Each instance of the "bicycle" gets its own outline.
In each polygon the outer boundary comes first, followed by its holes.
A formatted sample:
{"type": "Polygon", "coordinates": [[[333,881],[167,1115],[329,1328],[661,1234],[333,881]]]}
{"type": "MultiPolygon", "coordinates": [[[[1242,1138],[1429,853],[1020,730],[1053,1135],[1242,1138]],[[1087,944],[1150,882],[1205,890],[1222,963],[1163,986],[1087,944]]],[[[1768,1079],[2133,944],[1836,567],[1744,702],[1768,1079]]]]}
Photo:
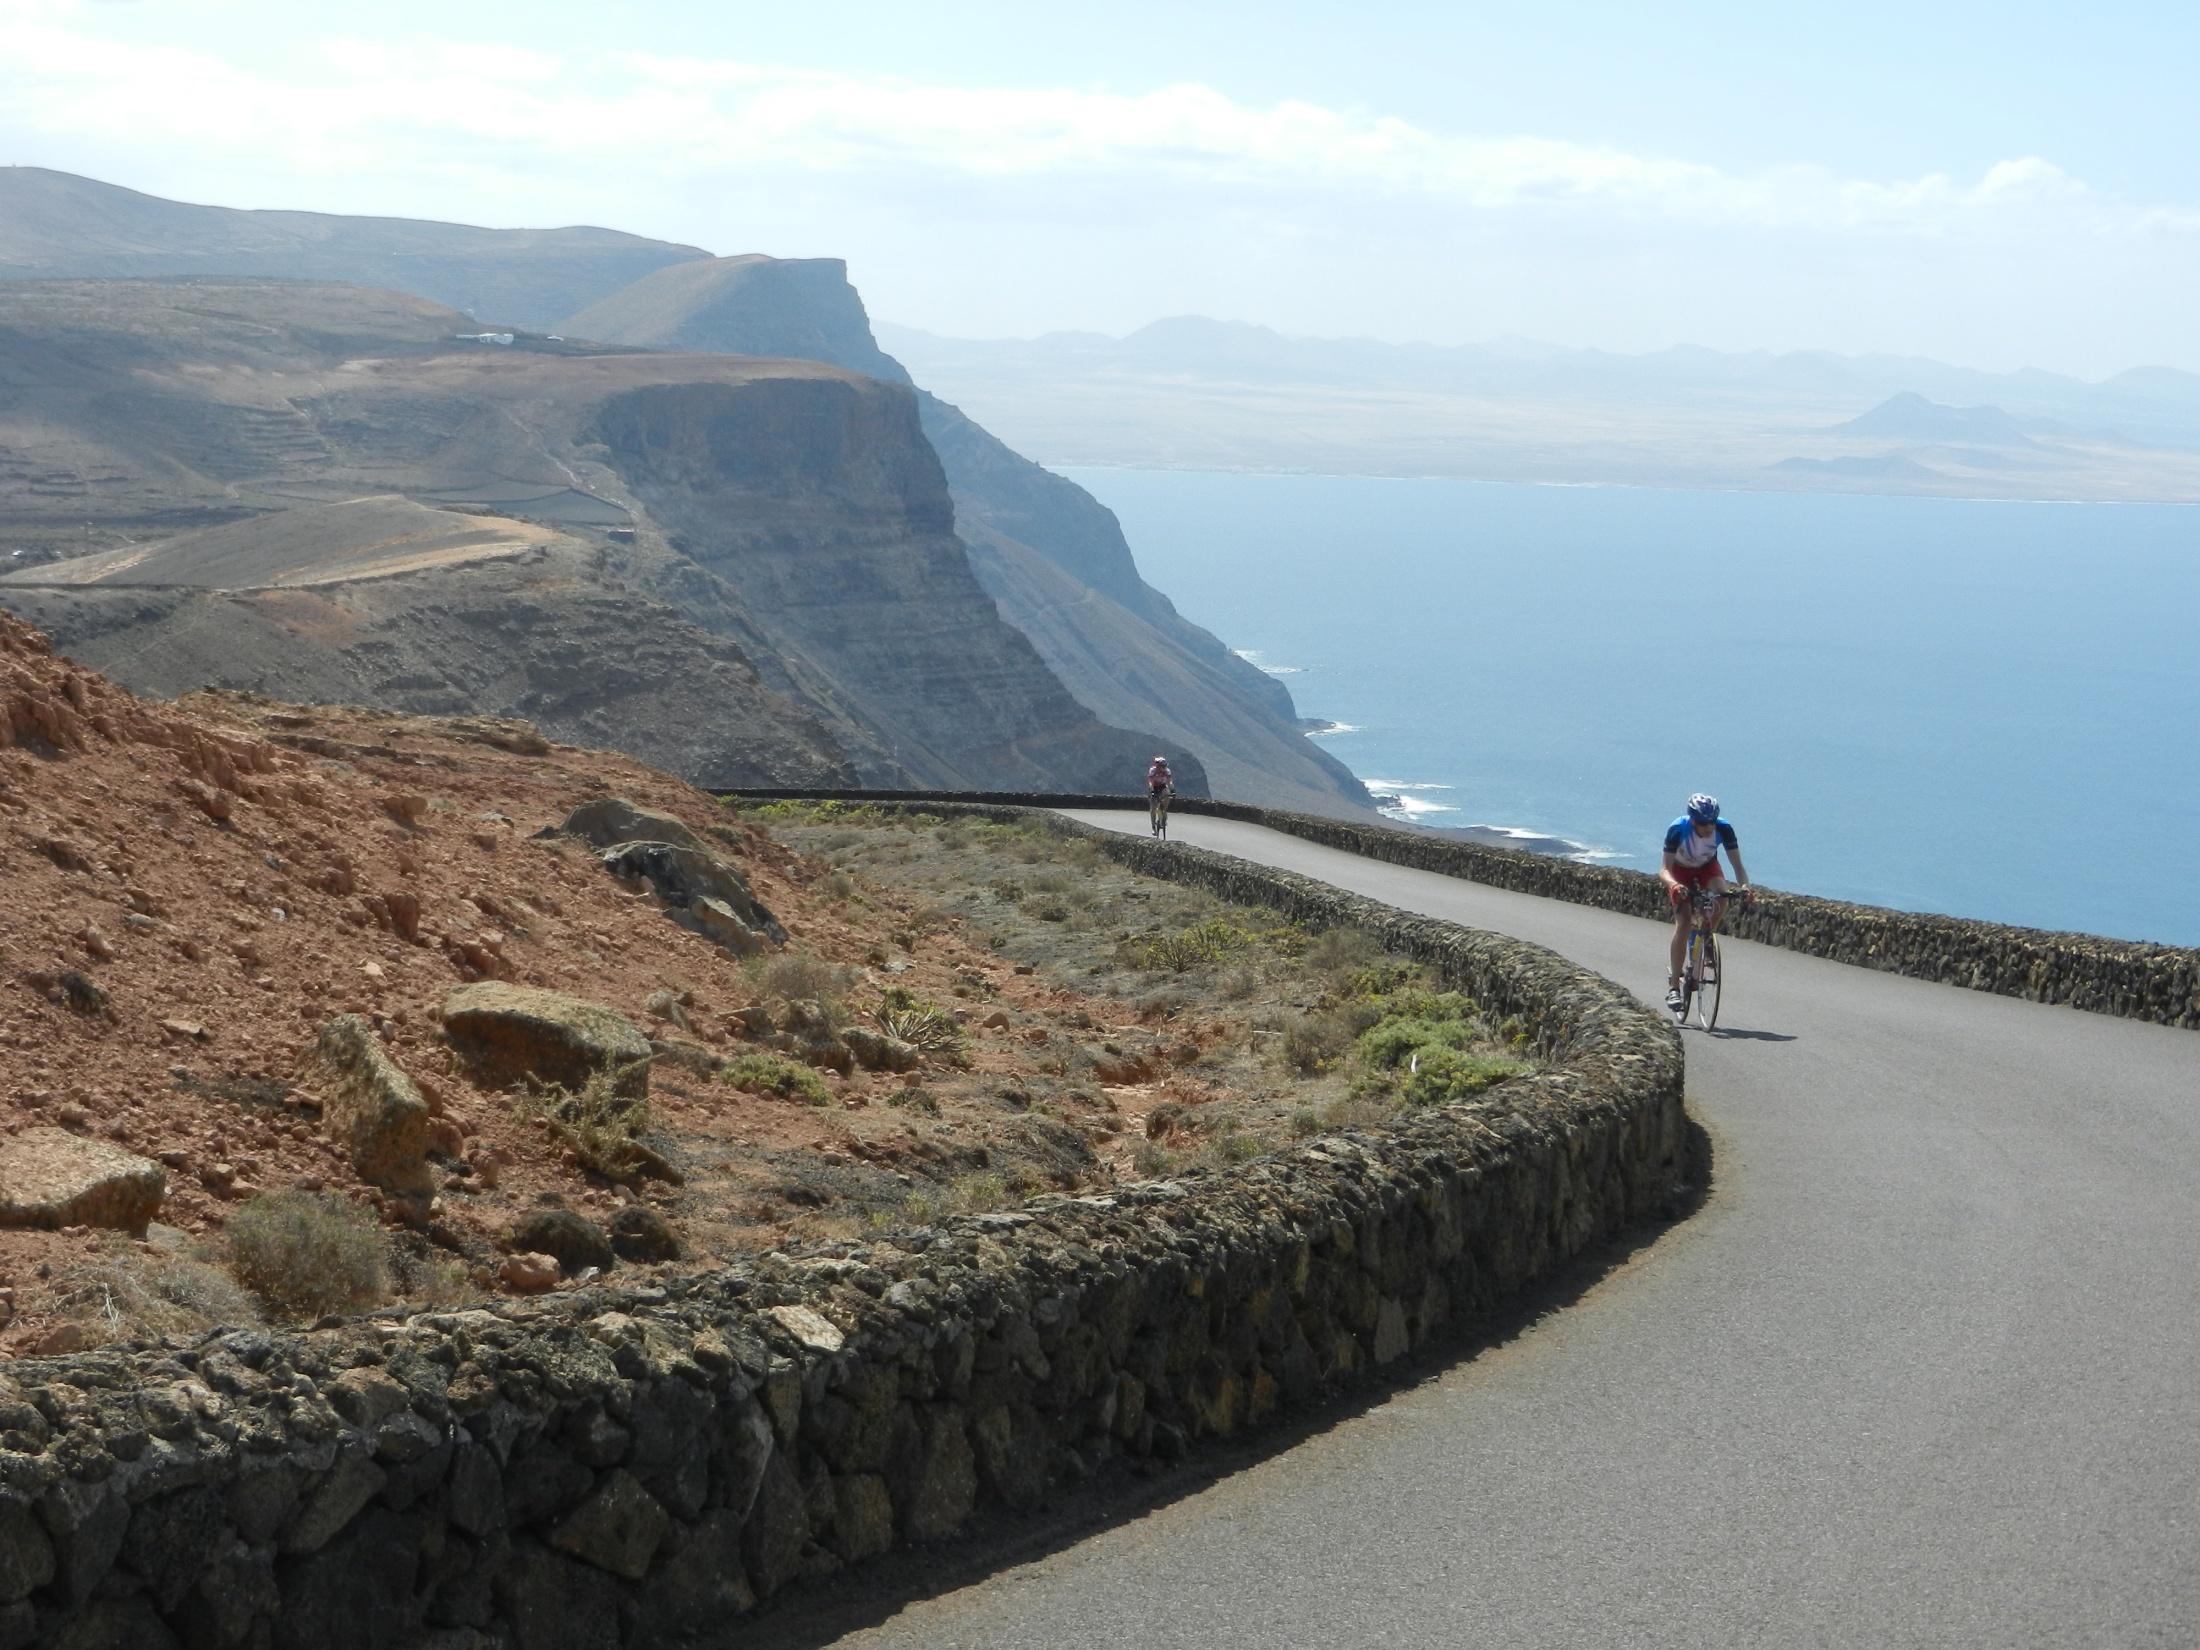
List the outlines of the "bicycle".
{"type": "Polygon", "coordinates": [[[1153,837],[1166,841],[1168,807],[1174,786],[1149,790],[1149,821],[1153,837]]]}
{"type": "Polygon", "coordinates": [[[1748,899],[1748,889],[1726,886],[1719,889],[1695,888],[1690,890],[1692,917],[1684,969],[1680,984],[1682,999],[1677,1015],[1678,1024],[1687,1025],[1693,1007],[1698,1028],[1709,1033],[1716,1028],[1723,992],[1723,961],[1710,920],[1726,899],[1748,899]]]}

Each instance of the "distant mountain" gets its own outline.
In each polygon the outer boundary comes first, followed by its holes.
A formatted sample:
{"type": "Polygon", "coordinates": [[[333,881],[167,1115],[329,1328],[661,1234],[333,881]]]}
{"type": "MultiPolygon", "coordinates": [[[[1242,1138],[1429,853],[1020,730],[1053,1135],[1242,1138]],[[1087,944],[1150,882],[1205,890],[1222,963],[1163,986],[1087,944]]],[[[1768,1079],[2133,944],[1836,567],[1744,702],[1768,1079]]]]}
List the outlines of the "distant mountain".
{"type": "Polygon", "coordinates": [[[600,228],[496,229],[421,220],[223,208],[169,201],[95,180],[36,167],[0,167],[0,280],[52,278],[267,277],[376,286],[426,297],[489,323],[546,331],[560,318],[665,266],[709,257],[703,250],[600,228]]]}
{"type": "Polygon", "coordinates": [[[1885,439],[1972,442],[1989,446],[2032,447],[2037,445],[2010,414],[1998,407],[1987,405],[1960,407],[1939,404],[1911,391],[1894,395],[1859,417],[1829,427],[1826,433],[1885,439]]]}
{"type": "Polygon", "coordinates": [[[1479,480],[1716,487],[1802,485],[1810,469],[1782,470],[1783,457],[1834,458],[1800,443],[1833,437],[1926,445],[1967,456],[1896,475],[1896,489],[2055,498],[2200,499],[2200,374],[2141,368],[2096,384],[2046,371],[1984,372],[1917,357],[1849,356],[1822,351],[1726,352],[1686,345],[1635,355],[1509,339],[1459,346],[1294,336],[1243,323],[1177,315],[1119,337],[1068,331],[1027,339],[960,340],[881,323],[878,338],[913,374],[1016,446],[1050,464],[1473,478],[1479,480]],[[2040,463],[2013,467],[2007,455],[2037,451],[2040,463]]]}

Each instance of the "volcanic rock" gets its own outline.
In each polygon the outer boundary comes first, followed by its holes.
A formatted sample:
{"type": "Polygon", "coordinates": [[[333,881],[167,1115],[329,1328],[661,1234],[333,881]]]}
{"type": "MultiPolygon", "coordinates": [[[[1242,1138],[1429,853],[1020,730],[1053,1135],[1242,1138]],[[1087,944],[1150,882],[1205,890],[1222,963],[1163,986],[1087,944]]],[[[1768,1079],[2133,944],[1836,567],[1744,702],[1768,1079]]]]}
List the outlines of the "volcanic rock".
{"type": "Polygon", "coordinates": [[[101,1141],[80,1138],[54,1127],[34,1127],[0,1142],[0,1226],[51,1229],[80,1225],[118,1229],[142,1236],[150,1219],[159,1211],[165,1191],[165,1174],[158,1164],[101,1141]]]}
{"type": "Polygon", "coordinates": [[[625,1018],[604,1005],[541,989],[485,981],[453,992],[444,1004],[443,1021],[447,1039],[485,1086],[506,1087],[526,1080],[578,1090],[599,1072],[611,1072],[613,1093],[632,1099],[647,1097],[652,1049],[646,1037],[625,1018]]]}

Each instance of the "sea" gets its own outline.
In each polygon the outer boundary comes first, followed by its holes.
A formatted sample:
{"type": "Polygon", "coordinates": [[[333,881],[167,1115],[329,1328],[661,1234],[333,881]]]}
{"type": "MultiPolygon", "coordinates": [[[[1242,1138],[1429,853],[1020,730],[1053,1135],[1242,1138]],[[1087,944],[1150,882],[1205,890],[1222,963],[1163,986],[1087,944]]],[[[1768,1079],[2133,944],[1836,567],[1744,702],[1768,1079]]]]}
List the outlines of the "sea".
{"type": "Polygon", "coordinates": [[[1145,577],[1190,617],[1285,683],[1323,742],[1402,818],[1433,826],[1480,826],[1590,860],[1653,870],[1665,827],[1697,790],[1718,796],[1754,879],[1771,887],[1891,907],[2182,945],[2200,944],[2200,507],[1490,484],[1460,481],[1078,468],[1065,471],[1117,513],[1145,577]]]}

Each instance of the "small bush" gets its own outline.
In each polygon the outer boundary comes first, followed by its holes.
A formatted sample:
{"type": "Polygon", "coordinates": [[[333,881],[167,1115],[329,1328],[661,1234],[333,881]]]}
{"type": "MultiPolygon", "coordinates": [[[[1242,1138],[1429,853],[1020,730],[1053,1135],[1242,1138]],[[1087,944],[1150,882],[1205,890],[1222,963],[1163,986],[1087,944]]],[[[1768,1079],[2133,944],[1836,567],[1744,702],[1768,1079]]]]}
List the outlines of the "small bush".
{"type": "Polygon", "coordinates": [[[854,977],[848,968],[803,953],[782,953],[755,958],[747,970],[761,995],[792,1000],[814,1000],[829,1009],[840,1004],[854,977]]]}
{"type": "Polygon", "coordinates": [[[1201,1154],[1202,1160],[1212,1167],[1226,1167],[1241,1164],[1261,1155],[1270,1149],[1269,1145],[1253,1136],[1231,1129],[1227,1129],[1212,1140],[1201,1154]]]}
{"type": "Polygon", "coordinates": [[[1219,964],[1244,952],[1255,943],[1251,933],[1224,918],[1210,918],[1171,933],[1126,939],[1118,948],[1118,960],[1128,967],[1145,971],[1182,973],[1211,970],[1219,964]]]}
{"type": "Polygon", "coordinates": [[[958,1057],[965,1051],[968,1037],[963,1027],[948,1013],[900,986],[885,987],[878,1007],[872,1011],[872,1018],[883,1032],[925,1051],[958,1057]]]}
{"type": "Polygon", "coordinates": [[[1384,1016],[1360,1035],[1355,1049],[1362,1062],[1375,1069],[1395,1069],[1408,1064],[1412,1054],[1432,1048],[1463,1049],[1483,1039],[1481,1029],[1472,1018],[1473,1004],[1458,993],[1401,992],[1383,1001],[1384,1016]]]}
{"type": "Polygon", "coordinates": [[[822,895],[837,902],[845,902],[854,896],[856,889],[855,881],[844,871],[835,869],[819,880],[815,886],[822,895]]]}
{"type": "Polygon", "coordinates": [[[1183,1159],[1180,1154],[1154,1141],[1147,1141],[1137,1148],[1133,1157],[1133,1168],[1137,1174],[1150,1178],[1164,1178],[1174,1174],[1181,1168],[1183,1159]]]}
{"type": "Polygon", "coordinates": [[[830,1090],[811,1068],[774,1053],[760,1052],[737,1057],[722,1068],[722,1079],[736,1089],[821,1106],[830,1103],[830,1090]]]}
{"type": "Polygon", "coordinates": [[[648,1103],[615,1093],[616,1074],[606,1068],[591,1075],[579,1091],[553,1085],[533,1084],[516,1096],[515,1109],[523,1119],[542,1122],[585,1168],[614,1180],[629,1180],[639,1171],[646,1157],[635,1138],[652,1126],[648,1103]]]}
{"type": "Polygon", "coordinates": [[[1499,1055],[1470,1053],[1450,1048],[1431,1048],[1420,1053],[1417,1069],[1406,1076],[1401,1092],[1406,1103],[1416,1105],[1439,1104],[1477,1094],[1496,1083],[1521,1074],[1527,1069],[1521,1062],[1499,1055]]]}
{"type": "Polygon", "coordinates": [[[232,1214],[225,1233],[231,1272],[278,1316],[306,1321],[331,1312],[362,1309],[382,1299],[386,1288],[381,1232],[372,1216],[342,1200],[298,1192],[276,1192],[251,1199],[232,1214]]]}
{"type": "Polygon", "coordinates": [[[1393,960],[1354,970],[1344,985],[1344,992],[1351,997],[1377,999],[1388,998],[1409,990],[1425,989],[1423,971],[1414,963],[1393,960]]]}
{"type": "Polygon", "coordinates": [[[1296,1016],[1282,1027],[1281,1049],[1284,1060],[1292,1069],[1306,1075],[1315,1075],[1328,1070],[1351,1048],[1356,1032],[1342,1015],[1335,1013],[1296,1016]]]}

